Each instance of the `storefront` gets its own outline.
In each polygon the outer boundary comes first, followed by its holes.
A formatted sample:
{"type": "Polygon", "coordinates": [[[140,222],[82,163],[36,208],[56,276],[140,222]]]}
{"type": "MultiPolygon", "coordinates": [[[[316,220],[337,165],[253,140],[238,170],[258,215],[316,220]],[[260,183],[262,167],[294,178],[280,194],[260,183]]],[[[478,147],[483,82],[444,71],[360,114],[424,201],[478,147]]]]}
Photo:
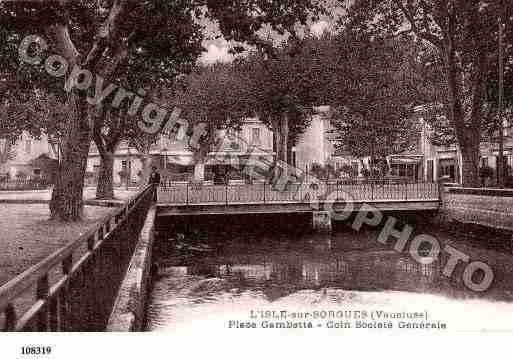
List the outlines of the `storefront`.
{"type": "Polygon", "coordinates": [[[418,181],[423,179],[423,156],[418,154],[402,154],[400,155],[393,155],[389,157],[390,172],[391,176],[405,178],[412,181],[418,181]]]}
{"type": "Polygon", "coordinates": [[[459,166],[457,160],[454,158],[441,158],[438,162],[438,175],[439,179],[443,179],[451,183],[460,183],[459,172],[459,166]]]}

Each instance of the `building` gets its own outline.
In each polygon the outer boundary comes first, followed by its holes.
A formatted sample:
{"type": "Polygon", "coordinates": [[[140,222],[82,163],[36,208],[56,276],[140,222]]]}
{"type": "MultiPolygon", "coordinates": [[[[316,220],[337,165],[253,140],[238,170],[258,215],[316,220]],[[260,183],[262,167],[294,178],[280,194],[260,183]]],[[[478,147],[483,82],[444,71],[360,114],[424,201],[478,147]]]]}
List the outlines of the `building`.
{"type": "MultiPolygon", "coordinates": [[[[233,182],[241,182],[248,179],[243,172],[243,168],[252,165],[252,161],[266,160],[270,163],[274,162],[275,155],[273,133],[261,122],[256,117],[245,120],[239,131],[229,130],[218,130],[216,143],[202,161],[198,161],[192,150],[184,142],[162,135],[150,148],[149,154],[144,156],[124,140],[119,144],[114,154],[113,173],[113,181],[115,186],[138,186],[143,176],[143,158],[148,157],[150,164],[158,167],[163,179],[176,182],[202,179],[210,183],[224,183],[227,179],[233,182]]],[[[334,169],[337,177],[357,177],[362,175],[363,168],[369,165],[369,158],[358,159],[336,150],[329,114],[329,106],[317,107],[309,126],[292,149],[292,165],[309,174],[315,165],[334,169]]],[[[14,156],[0,167],[0,174],[9,174],[10,178],[31,178],[39,176],[43,170],[39,164],[47,163],[49,159],[56,160],[56,152],[45,136],[35,139],[26,134],[21,137],[11,148],[14,156]]],[[[86,172],[86,185],[95,186],[101,166],[101,156],[92,141],[88,158],[86,172]]],[[[410,171],[407,166],[403,171],[402,164],[411,161],[411,154],[406,154],[404,158],[394,157],[393,163],[400,162],[397,174],[402,175],[410,171]]],[[[422,167],[418,165],[415,171],[422,167]]]]}
{"type": "MultiPolygon", "coordinates": [[[[136,185],[139,183],[142,173],[142,165],[141,156],[135,148],[129,147],[127,141],[121,141],[114,154],[113,171],[113,181],[114,185],[120,186],[124,184],[132,185],[136,185]]],[[[88,158],[86,172],[86,185],[95,185],[98,177],[101,166],[101,158],[98,150],[93,141],[91,145],[88,158]]]]}
{"type": "MultiPolygon", "coordinates": [[[[440,146],[434,145],[430,139],[432,132],[429,126],[425,120],[426,106],[420,106],[415,109],[415,115],[420,124],[421,130],[418,143],[415,150],[401,154],[390,156],[392,163],[392,172],[401,175],[414,176],[415,179],[426,181],[436,181],[440,179],[444,179],[450,183],[458,184],[462,184],[462,155],[458,145],[456,144],[445,146],[440,146]]],[[[492,185],[497,181],[496,172],[499,154],[498,144],[495,138],[490,140],[485,138],[481,143],[480,149],[481,153],[480,168],[486,167],[495,172],[489,179],[483,178],[483,185],[492,185]]],[[[511,176],[511,169],[513,166],[513,134],[510,126],[505,126],[504,131],[504,152],[505,170],[506,176],[511,176]]]]}
{"type": "Polygon", "coordinates": [[[330,111],[329,106],[320,106],[315,109],[315,113],[312,117],[310,126],[306,130],[301,136],[293,150],[293,164],[299,169],[307,173],[312,173],[312,166],[330,167],[337,173],[343,173],[342,176],[353,177],[358,177],[361,173],[364,166],[368,165],[369,158],[358,159],[337,149],[335,145],[336,141],[332,132],[333,128],[331,124],[330,111]]]}
{"type": "MultiPolygon", "coordinates": [[[[239,131],[219,130],[217,134],[217,142],[202,161],[196,161],[193,150],[183,141],[161,135],[150,150],[151,165],[158,167],[163,179],[174,181],[187,181],[192,179],[195,175],[200,177],[195,180],[220,181],[225,181],[227,177],[234,181],[243,181],[242,164],[246,166],[251,165],[248,161],[262,157],[272,161],[274,157],[272,132],[262,123],[256,119],[247,119],[239,131]]],[[[142,176],[142,155],[134,148],[128,146],[126,142],[122,142],[114,154],[114,183],[118,185],[127,184],[132,185],[138,183],[142,176]]],[[[90,177],[97,177],[100,167],[101,159],[96,147],[92,144],[87,165],[87,171],[90,177]]]]}
{"type": "MultiPolygon", "coordinates": [[[[435,181],[442,179],[450,183],[462,184],[462,156],[457,144],[445,146],[438,146],[432,143],[431,139],[432,131],[425,118],[429,108],[425,106],[418,106],[414,111],[414,119],[418,122],[420,130],[418,136],[412,145],[412,149],[404,152],[387,156],[388,166],[390,170],[389,176],[408,179],[412,181],[435,181]]],[[[364,168],[369,168],[370,158],[354,158],[349,154],[337,150],[334,145],[335,141],[331,133],[332,129],[329,116],[329,107],[323,106],[318,108],[310,126],[301,137],[294,149],[296,166],[300,169],[309,172],[314,164],[324,167],[329,166],[333,169],[338,177],[362,177],[364,168]]],[[[493,185],[497,180],[498,146],[496,138],[485,140],[481,143],[481,168],[488,168],[493,172],[492,177],[483,178],[483,185],[493,185]]],[[[506,176],[513,176],[513,133],[511,127],[505,126],[504,133],[504,156],[506,176]]]]}
{"type": "Polygon", "coordinates": [[[11,143],[4,139],[0,139],[0,177],[14,179],[32,179],[41,178],[46,170],[45,164],[53,160],[55,161],[58,155],[58,150],[50,144],[46,136],[42,135],[39,139],[35,138],[26,132],[23,132],[20,138],[11,143]]]}
{"type": "Polygon", "coordinates": [[[326,166],[330,162],[332,153],[334,152],[333,146],[328,137],[330,129],[330,120],[328,114],[329,108],[324,106],[316,109],[316,113],[312,116],[311,123],[304,133],[300,137],[296,146],[292,149],[293,155],[293,165],[299,169],[308,172],[309,168],[314,164],[318,164],[322,166],[326,166]]]}

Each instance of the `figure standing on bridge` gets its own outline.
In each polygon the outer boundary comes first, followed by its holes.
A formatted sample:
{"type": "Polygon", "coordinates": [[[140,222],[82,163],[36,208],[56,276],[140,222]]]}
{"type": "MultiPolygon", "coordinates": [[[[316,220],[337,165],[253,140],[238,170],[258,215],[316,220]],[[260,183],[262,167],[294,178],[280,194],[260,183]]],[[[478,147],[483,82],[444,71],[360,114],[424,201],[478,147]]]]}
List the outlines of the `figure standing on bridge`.
{"type": "Polygon", "coordinates": [[[156,166],[152,166],[152,170],[149,179],[149,184],[154,185],[154,196],[153,198],[154,202],[157,202],[157,195],[158,187],[160,184],[161,180],[160,173],[157,171],[157,167],[156,166]]]}

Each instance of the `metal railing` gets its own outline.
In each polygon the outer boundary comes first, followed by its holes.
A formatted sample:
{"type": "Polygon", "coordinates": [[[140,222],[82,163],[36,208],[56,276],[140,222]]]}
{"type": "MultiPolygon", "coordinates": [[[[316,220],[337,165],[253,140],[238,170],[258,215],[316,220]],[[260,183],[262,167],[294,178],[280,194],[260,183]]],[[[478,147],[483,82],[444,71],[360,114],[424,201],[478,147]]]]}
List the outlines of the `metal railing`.
{"type": "Polygon", "coordinates": [[[20,179],[8,180],[4,179],[0,181],[0,191],[19,190],[40,190],[48,188],[50,184],[46,180],[42,179],[20,179]]]}
{"type": "Polygon", "coordinates": [[[0,328],[6,331],[99,331],[104,329],[116,298],[118,289],[124,276],[135,247],[148,210],[153,200],[154,186],[149,186],[128,201],[124,206],[117,209],[93,228],[13,279],[0,288],[0,328]]]}
{"type": "Polygon", "coordinates": [[[198,204],[227,204],[254,203],[303,202],[314,199],[323,200],[327,199],[339,201],[400,201],[429,200],[436,201],[440,200],[439,187],[437,183],[407,183],[371,182],[353,183],[332,182],[324,182],[290,184],[283,190],[277,189],[276,186],[267,183],[232,185],[218,185],[182,184],[160,185],[158,192],[158,203],[181,204],[189,205],[198,204]]]}

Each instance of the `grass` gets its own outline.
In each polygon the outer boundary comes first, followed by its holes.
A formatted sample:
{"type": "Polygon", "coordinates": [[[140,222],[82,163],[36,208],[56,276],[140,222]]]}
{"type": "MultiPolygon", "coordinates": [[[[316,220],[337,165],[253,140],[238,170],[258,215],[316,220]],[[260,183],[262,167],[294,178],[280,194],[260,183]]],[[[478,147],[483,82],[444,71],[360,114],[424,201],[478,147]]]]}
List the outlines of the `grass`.
{"type": "Polygon", "coordinates": [[[66,224],[48,220],[48,204],[1,204],[0,209],[0,227],[2,231],[0,238],[0,285],[2,285],[31,266],[37,263],[65,244],[81,235],[102,219],[106,215],[115,209],[110,208],[86,206],[84,211],[85,219],[79,223],[70,223],[66,224]]]}

